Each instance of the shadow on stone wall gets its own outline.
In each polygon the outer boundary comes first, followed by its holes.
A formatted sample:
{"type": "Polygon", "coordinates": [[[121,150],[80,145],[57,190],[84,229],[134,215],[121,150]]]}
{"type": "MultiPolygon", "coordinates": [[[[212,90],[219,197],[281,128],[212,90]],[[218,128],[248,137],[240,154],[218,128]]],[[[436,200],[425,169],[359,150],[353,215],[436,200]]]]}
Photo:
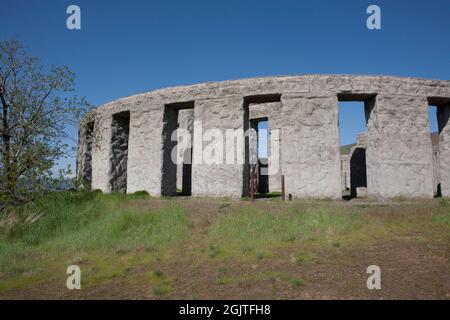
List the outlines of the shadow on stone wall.
{"type": "Polygon", "coordinates": [[[366,150],[363,148],[355,148],[350,160],[350,175],[351,195],[352,199],[357,196],[357,188],[362,187],[367,187],[366,161],[366,150]]]}
{"type": "Polygon", "coordinates": [[[113,115],[112,125],[111,146],[111,163],[110,180],[111,192],[126,192],[127,188],[127,171],[128,149],[129,126],[130,114],[127,110],[127,112],[123,112],[113,115]]]}

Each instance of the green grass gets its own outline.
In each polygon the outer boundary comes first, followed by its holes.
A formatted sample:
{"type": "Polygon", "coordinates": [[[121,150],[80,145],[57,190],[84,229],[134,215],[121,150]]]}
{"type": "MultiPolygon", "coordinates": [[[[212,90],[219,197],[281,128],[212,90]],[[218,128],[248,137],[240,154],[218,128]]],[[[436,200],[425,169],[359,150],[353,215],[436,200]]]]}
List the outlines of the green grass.
{"type": "Polygon", "coordinates": [[[143,190],[144,191],[137,191],[132,194],[127,195],[127,199],[137,199],[135,200],[142,199],[149,199],[150,197],[149,193],[147,191],[143,190]]]}
{"type": "Polygon", "coordinates": [[[153,293],[155,296],[159,296],[164,295],[170,292],[172,289],[170,285],[161,285],[153,288],[153,293]]]}
{"type": "Polygon", "coordinates": [[[137,207],[127,206],[128,202],[135,200],[136,195],[127,196],[123,194],[104,195],[95,193],[54,193],[38,202],[34,207],[29,206],[20,209],[19,216],[24,216],[32,210],[42,212],[42,217],[34,223],[14,230],[6,237],[5,232],[1,232],[0,241],[0,272],[21,273],[39,262],[39,258],[43,253],[55,255],[71,252],[87,250],[114,250],[118,253],[133,249],[150,249],[159,248],[181,240],[188,236],[188,221],[185,209],[173,204],[165,208],[151,211],[137,207]]]}
{"type": "Polygon", "coordinates": [[[219,210],[222,209],[226,208],[230,206],[230,203],[224,202],[225,203],[221,203],[219,207],[219,210]]]}
{"type": "Polygon", "coordinates": [[[296,287],[299,287],[304,286],[304,280],[302,279],[293,279],[292,281],[291,279],[291,284],[296,287]]]}
{"type": "Polygon", "coordinates": [[[297,264],[302,264],[311,261],[315,259],[315,254],[314,254],[310,252],[302,252],[291,256],[291,260],[297,264]]]}
{"type": "Polygon", "coordinates": [[[250,274],[228,275],[220,277],[216,280],[216,284],[223,285],[242,284],[250,282],[269,280],[277,279],[288,280],[289,276],[288,274],[280,272],[269,271],[265,272],[255,272],[250,274]]]}
{"type": "Polygon", "coordinates": [[[150,197],[145,191],[129,195],[117,194],[59,192],[49,195],[35,204],[16,209],[16,216],[20,221],[34,213],[42,216],[36,221],[7,231],[4,223],[0,235],[0,292],[20,287],[29,287],[45,281],[53,281],[64,284],[65,268],[71,264],[81,265],[83,275],[82,288],[92,288],[99,284],[119,278],[132,285],[152,284],[145,291],[156,296],[162,296],[176,291],[174,279],[178,276],[170,266],[181,264],[186,267],[207,265],[217,273],[217,284],[228,285],[250,281],[263,281],[278,278],[295,287],[304,286],[303,280],[293,278],[283,272],[264,270],[263,266],[284,264],[273,259],[283,259],[288,265],[299,269],[317,263],[323,263],[323,253],[337,254],[357,245],[366,245],[380,240],[427,241],[435,240],[439,243],[450,240],[450,202],[446,199],[423,202],[384,204],[371,203],[350,206],[332,201],[255,202],[251,204],[245,201],[238,202],[228,199],[191,199],[190,205],[184,207],[186,202],[173,197],[163,201],[150,197]],[[215,203],[219,209],[209,213],[204,221],[195,214],[196,207],[191,204],[196,201],[199,207],[206,201],[215,203]],[[243,274],[233,266],[249,262],[257,267],[254,272],[243,274]]]}
{"type": "Polygon", "coordinates": [[[163,276],[163,272],[159,270],[155,270],[153,273],[153,275],[158,278],[164,277],[163,276]]]}
{"type": "Polygon", "coordinates": [[[325,240],[334,236],[355,231],[363,227],[364,218],[360,213],[332,211],[325,206],[321,208],[313,208],[291,207],[282,212],[271,212],[267,209],[254,207],[243,207],[230,214],[221,216],[211,228],[209,234],[211,245],[219,247],[226,251],[237,252],[251,252],[257,250],[257,259],[264,258],[258,252],[272,249],[298,240],[325,240]]]}

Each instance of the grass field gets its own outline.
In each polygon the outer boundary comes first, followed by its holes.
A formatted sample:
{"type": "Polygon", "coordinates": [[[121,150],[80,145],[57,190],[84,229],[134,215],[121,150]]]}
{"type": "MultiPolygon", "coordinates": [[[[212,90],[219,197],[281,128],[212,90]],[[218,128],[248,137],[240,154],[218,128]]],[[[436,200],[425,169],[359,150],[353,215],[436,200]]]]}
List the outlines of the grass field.
{"type": "Polygon", "coordinates": [[[0,299],[33,298],[63,299],[118,299],[122,298],[143,299],[334,299],[425,298],[450,299],[450,202],[442,199],[415,201],[397,200],[384,203],[367,200],[337,201],[303,200],[283,202],[276,198],[259,200],[253,203],[240,200],[178,197],[170,198],[151,198],[143,193],[130,195],[93,193],[54,193],[34,205],[18,210],[8,219],[23,220],[30,216],[39,218],[34,222],[17,227],[8,227],[8,221],[3,221],[0,236],[0,299]],[[380,266],[382,271],[382,290],[368,290],[366,286],[367,267],[374,264],[380,266]],[[74,263],[81,268],[81,290],[67,290],[66,285],[66,268],[74,263]]]}

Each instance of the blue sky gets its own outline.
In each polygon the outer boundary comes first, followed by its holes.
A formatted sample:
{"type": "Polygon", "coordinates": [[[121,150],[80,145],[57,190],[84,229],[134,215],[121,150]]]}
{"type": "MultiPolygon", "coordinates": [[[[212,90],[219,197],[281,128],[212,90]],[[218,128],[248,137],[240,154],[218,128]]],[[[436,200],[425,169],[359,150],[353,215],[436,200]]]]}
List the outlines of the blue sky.
{"type": "MultiPolygon", "coordinates": [[[[87,97],[92,104],[97,105],[118,98],[162,87],[249,77],[313,73],[334,74],[378,74],[443,79],[450,79],[450,0],[342,1],[283,1],[244,0],[202,1],[158,1],[42,0],[38,1],[20,0],[0,0],[0,40],[14,38],[20,40],[30,53],[43,59],[44,64],[68,65],[77,75],[77,93],[87,97]],[[66,27],[66,7],[71,4],[80,5],[82,15],[82,30],[69,31],[66,27]],[[381,7],[381,30],[367,30],[366,25],[366,9],[371,3],[381,7]]],[[[364,130],[363,112],[344,103],[340,115],[342,144],[353,142],[355,134],[364,130]]],[[[61,165],[76,162],[71,158],[62,161],[61,165]]],[[[68,129],[72,135],[76,136],[75,130],[68,129]]]]}

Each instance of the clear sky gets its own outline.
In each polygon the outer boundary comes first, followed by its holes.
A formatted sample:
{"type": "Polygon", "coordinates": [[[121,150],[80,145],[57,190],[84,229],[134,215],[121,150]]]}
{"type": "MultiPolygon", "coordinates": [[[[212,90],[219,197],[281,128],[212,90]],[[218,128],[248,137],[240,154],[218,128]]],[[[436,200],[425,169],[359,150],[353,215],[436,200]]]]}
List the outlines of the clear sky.
{"type": "MultiPolygon", "coordinates": [[[[77,93],[87,97],[92,104],[98,105],[120,97],[169,86],[260,76],[320,73],[325,74],[375,74],[420,77],[449,80],[450,76],[450,0],[328,1],[320,0],[310,1],[218,0],[162,1],[38,0],[0,0],[0,39],[19,39],[31,54],[42,58],[45,64],[67,65],[77,74],[77,93]],[[67,30],[66,25],[66,9],[71,3],[81,7],[81,30],[67,30]],[[366,28],[367,6],[375,4],[381,8],[381,30],[370,30],[366,28]]],[[[342,144],[353,143],[356,133],[364,129],[363,113],[345,105],[340,114],[342,144]]],[[[74,157],[63,161],[61,165],[75,164],[74,157]]],[[[68,129],[75,139],[76,130],[68,129]]]]}

